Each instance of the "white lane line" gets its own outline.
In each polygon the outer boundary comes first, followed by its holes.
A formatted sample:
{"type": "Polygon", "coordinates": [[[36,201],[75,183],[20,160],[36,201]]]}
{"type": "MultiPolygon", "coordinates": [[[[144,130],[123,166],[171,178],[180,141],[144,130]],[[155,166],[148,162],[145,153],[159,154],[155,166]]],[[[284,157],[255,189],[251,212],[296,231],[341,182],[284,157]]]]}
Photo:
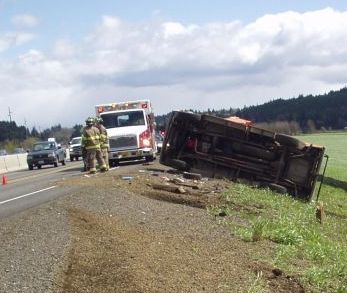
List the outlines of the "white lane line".
{"type": "Polygon", "coordinates": [[[13,198],[3,201],[0,202],[0,205],[16,200],[21,198],[29,196],[35,194],[45,191],[55,188],[57,186],[53,186],[43,189],[33,192],[23,195],[13,198]]]}

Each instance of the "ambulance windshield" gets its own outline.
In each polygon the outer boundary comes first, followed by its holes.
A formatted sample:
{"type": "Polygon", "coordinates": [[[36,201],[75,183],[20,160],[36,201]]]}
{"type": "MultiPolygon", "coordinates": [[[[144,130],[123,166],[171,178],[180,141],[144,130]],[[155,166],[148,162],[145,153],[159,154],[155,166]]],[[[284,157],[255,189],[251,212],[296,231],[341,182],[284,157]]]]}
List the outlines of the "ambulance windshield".
{"type": "Polygon", "coordinates": [[[106,113],[101,115],[101,116],[103,120],[103,124],[107,129],[112,128],[122,127],[135,126],[145,125],[145,120],[144,113],[141,109],[137,111],[125,111],[114,113],[106,113]]]}

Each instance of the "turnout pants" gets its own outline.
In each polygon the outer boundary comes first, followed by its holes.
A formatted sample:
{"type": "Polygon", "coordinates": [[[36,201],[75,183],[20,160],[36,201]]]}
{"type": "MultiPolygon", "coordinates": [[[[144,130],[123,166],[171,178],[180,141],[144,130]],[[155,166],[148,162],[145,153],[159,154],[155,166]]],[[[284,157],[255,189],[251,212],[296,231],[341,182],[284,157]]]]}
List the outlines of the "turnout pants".
{"type": "Polygon", "coordinates": [[[107,168],[108,170],[109,168],[109,161],[108,148],[101,148],[101,151],[103,159],[107,168]]]}
{"type": "Polygon", "coordinates": [[[87,151],[87,157],[88,165],[90,173],[95,173],[96,171],[96,159],[97,161],[101,171],[103,171],[107,170],[107,168],[102,156],[101,151],[100,149],[90,149],[88,150],[87,151]]]}

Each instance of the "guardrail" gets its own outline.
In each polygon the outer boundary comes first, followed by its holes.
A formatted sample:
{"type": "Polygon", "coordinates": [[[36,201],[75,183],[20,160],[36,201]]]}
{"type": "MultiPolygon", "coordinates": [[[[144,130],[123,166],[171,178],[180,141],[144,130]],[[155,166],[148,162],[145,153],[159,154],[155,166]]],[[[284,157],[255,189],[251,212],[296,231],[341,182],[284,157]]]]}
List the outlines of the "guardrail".
{"type": "Polygon", "coordinates": [[[12,155],[0,156],[0,173],[4,173],[12,171],[14,171],[27,168],[27,154],[14,154],[12,155]]]}

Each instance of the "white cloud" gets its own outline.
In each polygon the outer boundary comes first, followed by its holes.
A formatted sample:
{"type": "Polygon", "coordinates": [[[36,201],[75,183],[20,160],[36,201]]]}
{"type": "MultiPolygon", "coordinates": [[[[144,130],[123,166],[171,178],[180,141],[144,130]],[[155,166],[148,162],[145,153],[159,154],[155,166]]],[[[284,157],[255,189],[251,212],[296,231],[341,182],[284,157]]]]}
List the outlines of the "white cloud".
{"type": "Polygon", "coordinates": [[[29,42],[35,38],[33,34],[22,32],[15,33],[11,32],[12,33],[8,33],[0,34],[0,52],[6,51],[12,47],[19,46],[29,42]]]}
{"type": "Polygon", "coordinates": [[[53,49],[53,55],[54,53],[55,57],[65,59],[74,57],[77,52],[78,51],[76,47],[71,41],[65,40],[58,40],[55,45],[53,49]]]}
{"type": "Polygon", "coordinates": [[[37,26],[39,22],[39,21],[35,16],[27,14],[23,14],[21,15],[17,15],[13,17],[11,21],[12,21],[13,25],[17,27],[18,28],[33,28],[37,26]]]}
{"type": "MultiPolygon", "coordinates": [[[[0,99],[6,99],[14,111],[19,120],[35,120],[43,126],[49,126],[55,123],[70,125],[83,122],[86,116],[93,114],[95,104],[125,99],[151,98],[158,113],[165,113],[173,109],[194,108],[200,109],[230,107],[241,107],[245,105],[259,104],[274,98],[290,98],[302,94],[314,94],[323,93],[346,85],[347,53],[347,33],[344,29],[347,25],[347,12],[340,12],[328,8],[301,14],[291,11],[273,15],[265,15],[253,22],[245,25],[237,21],[227,23],[185,24],[179,22],[155,21],[140,23],[125,22],[116,17],[104,16],[94,30],[79,43],[68,40],[57,40],[49,53],[33,49],[11,61],[2,60],[0,64],[0,82],[2,86],[0,99]]],[[[24,36],[13,41],[9,36],[0,36],[0,51],[26,40],[24,36]]],[[[6,119],[5,107],[0,112],[0,120],[6,119]]]]}

